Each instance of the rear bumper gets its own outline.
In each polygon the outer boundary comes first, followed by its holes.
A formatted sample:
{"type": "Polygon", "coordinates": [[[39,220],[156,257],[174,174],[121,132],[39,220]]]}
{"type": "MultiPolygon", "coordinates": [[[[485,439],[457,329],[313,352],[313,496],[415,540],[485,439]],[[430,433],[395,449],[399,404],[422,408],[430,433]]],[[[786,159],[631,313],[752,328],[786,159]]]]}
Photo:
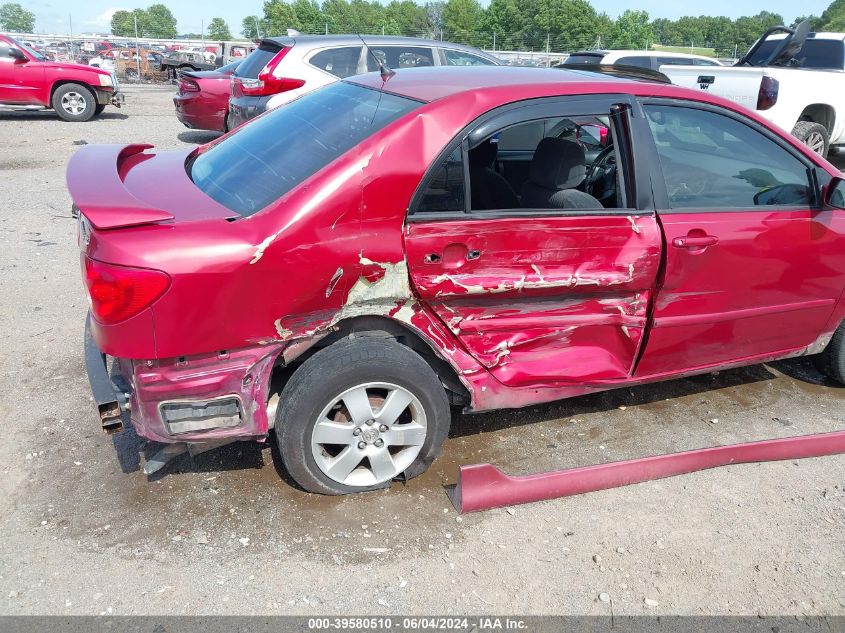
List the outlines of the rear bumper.
{"type": "Polygon", "coordinates": [[[121,431],[123,427],[120,402],[123,396],[119,397],[108,370],[106,355],[99,349],[91,331],[91,317],[89,313],[86,319],[84,339],[84,352],[86,369],[94,401],[97,408],[103,430],[110,433],[121,431]]]}
{"type": "Polygon", "coordinates": [[[226,114],[225,110],[208,113],[209,107],[205,104],[199,103],[195,103],[196,99],[177,94],[173,99],[177,117],[179,121],[189,129],[220,131],[225,131],[225,118],[226,114]]]}
{"type": "Polygon", "coordinates": [[[227,439],[265,438],[272,423],[268,413],[268,394],[273,365],[281,350],[281,345],[261,345],[234,351],[171,359],[145,360],[116,359],[117,372],[110,374],[107,364],[107,357],[98,346],[92,332],[92,323],[90,313],[86,321],[84,344],[86,371],[103,430],[114,433],[123,430],[122,412],[129,410],[136,434],[147,439],[164,443],[187,442],[206,442],[227,439]]]}
{"type": "Polygon", "coordinates": [[[271,96],[261,97],[252,97],[243,96],[231,98],[229,103],[230,117],[230,124],[232,129],[265,112],[267,108],[271,96]]]}

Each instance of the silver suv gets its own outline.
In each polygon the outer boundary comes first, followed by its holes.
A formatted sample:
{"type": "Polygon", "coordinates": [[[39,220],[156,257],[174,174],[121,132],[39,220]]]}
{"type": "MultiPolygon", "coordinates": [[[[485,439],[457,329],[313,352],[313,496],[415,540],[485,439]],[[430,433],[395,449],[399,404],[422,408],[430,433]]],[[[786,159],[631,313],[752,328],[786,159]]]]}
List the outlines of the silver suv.
{"type": "Polygon", "coordinates": [[[275,37],[262,40],[258,48],[243,61],[232,78],[229,130],[269,109],[277,107],[316,89],[352,75],[379,70],[379,63],[393,70],[415,67],[447,65],[454,66],[503,65],[502,61],[478,49],[448,42],[403,37],[363,36],[366,48],[360,37],[353,35],[323,36],[309,36],[298,35],[291,37],[275,37]]]}

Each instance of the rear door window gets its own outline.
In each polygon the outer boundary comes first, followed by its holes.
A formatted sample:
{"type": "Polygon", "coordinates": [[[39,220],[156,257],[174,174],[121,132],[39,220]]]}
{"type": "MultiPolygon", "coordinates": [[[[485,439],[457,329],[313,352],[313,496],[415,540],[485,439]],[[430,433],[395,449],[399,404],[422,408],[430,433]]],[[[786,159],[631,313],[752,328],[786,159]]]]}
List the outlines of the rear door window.
{"type": "Polygon", "coordinates": [[[246,57],[236,71],[236,76],[247,78],[257,78],[262,69],[282,50],[283,46],[274,42],[263,41],[259,47],[246,57]]]}
{"type": "Polygon", "coordinates": [[[447,65],[454,66],[496,65],[493,61],[487,59],[467,52],[444,49],[444,54],[447,65]]]}
{"type": "Polygon", "coordinates": [[[631,66],[650,69],[652,68],[652,58],[647,56],[626,56],[618,59],[615,63],[615,65],[620,65],[631,66]]]}
{"type": "Polygon", "coordinates": [[[255,119],[195,158],[187,167],[195,185],[214,200],[241,215],[248,216],[264,208],[362,141],[398,118],[420,106],[420,102],[348,83],[336,82],[255,119]]]}
{"type": "Polygon", "coordinates": [[[386,46],[374,47],[370,47],[371,54],[367,54],[367,69],[371,72],[379,70],[377,61],[391,69],[433,66],[434,62],[433,52],[431,48],[425,47],[401,46],[386,46]]]}
{"type": "Polygon", "coordinates": [[[339,78],[345,78],[359,73],[358,67],[362,48],[358,46],[352,47],[342,47],[329,49],[318,52],[311,57],[309,61],[310,64],[339,78]]]}

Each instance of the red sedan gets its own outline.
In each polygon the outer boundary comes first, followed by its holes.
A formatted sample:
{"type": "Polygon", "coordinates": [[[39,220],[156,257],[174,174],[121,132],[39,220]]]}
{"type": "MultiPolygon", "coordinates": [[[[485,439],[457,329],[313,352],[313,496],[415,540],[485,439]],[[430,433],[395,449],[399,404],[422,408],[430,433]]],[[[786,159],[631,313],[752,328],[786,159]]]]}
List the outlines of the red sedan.
{"type": "Polygon", "coordinates": [[[149,145],[83,147],[71,161],[67,181],[78,210],[82,271],[92,304],[86,348],[90,380],[105,428],[120,429],[120,408],[128,398],[132,424],[143,438],[197,448],[243,439],[265,440],[273,428],[286,469],[305,490],[331,494],[377,489],[424,472],[436,457],[449,430],[451,405],[472,411],[519,407],[609,389],[800,355],[819,355],[819,365],[845,383],[845,188],[839,171],[787,134],[739,105],[675,86],[571,70],[488,67],[403,69],[385,81],[376,73],[346,79],[279,108],[211,144],[191,150],[158,153],[149,145]],[[103,367],[104,354],[117,358],[117,397],[103,367]]]}
{"type": "Polygon", "coordinates": [[[213,71],[179,71],[177,92],[173,97],[177,117],[187,128],[194,129],[220,131],[229,131],[228,118],[229,110],[230,82],[231,76],[242,61],[236,61],[213,71]]]}

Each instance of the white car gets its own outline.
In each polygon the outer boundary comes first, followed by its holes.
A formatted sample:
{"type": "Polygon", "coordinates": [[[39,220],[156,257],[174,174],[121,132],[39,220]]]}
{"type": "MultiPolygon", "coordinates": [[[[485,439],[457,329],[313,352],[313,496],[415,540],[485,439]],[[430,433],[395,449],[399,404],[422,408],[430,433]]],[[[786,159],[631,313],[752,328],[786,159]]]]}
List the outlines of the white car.
{"type": "Polygon", "coordinates": [[[111,57],[97,56],[89,60],[88,65],[106,70],[113,74],[115,70],[115,60],[111,57]]]}
{"type": "Polygon", "coordinates": [[[720,62],[713,58],[685,53],[662,51],[628,50],[588,50],[571,53],[563,63],[563,66],[596,65],[624,65],[656,70],[665,65],[722,66],[720,62]]]}
{"type": "Polygon", "coordinates": [[[827,155],[830,145],[845,145],[845,40],[845,33],[809,33],[809,26],[806,22],[794,28],[775,27],[764,34],[735,66],[703,70],[699,67],[681,66],[663,66],[660,70],[676,84],[707,91],[744,105],[795,136],[819,155],[827,155]]]}
{"type": "Polygon", "coordinates": [[[265,38],[243,62],[232,77],[228,129],[232,129],[268,110],[281,106],[309,92],[352,75],[378,70],[382,67],[397,70],[404,68],[432,66],[465,66],[502,65],[502,61],[476,48],[448,42],[405,37],[340,35],[321,36],[303,35],[293,32],[288,37],[265,38]]]}

